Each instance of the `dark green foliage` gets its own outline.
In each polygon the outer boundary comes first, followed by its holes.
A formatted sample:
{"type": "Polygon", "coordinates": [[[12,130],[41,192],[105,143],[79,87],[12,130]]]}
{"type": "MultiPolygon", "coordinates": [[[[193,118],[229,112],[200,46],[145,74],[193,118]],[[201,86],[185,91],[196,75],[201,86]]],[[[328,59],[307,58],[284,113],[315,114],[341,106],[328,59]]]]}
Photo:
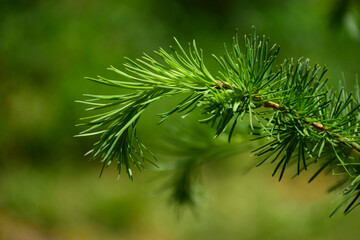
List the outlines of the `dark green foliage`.
{"type": "MultiPolygon", "coordinates": [[[[164,144],[167,154],[175,159],[169,163],[160,167],[171,173],[169,178],[166,182],[163,189],[171,191],[170,199],[170,203],[178,206],[187,205],[191,207],[194,205],[199,197],[198,183],[202,166],[209,163],[218,164],[233,156],[235,156],[250,147],[248,140],[242,137],[242,140],[237,140],[236,143],[227,144],[225,139],[218,140],[214,140],[212,133],[206,125],[184,123],[178,123],[167,126],[167,133],[164,144]]],[[[240,132],[239,137],[242,136],[240,132]]]]}
{"type": "MultiPolygon", "coordinates": [[[[258,139],[268,139],[267,143],[255,150],[255,155],[264,157],[259,165],[268,160],[276,165],[273,174],[281,180],[287,167],[295,163],[298,175],[312,164],[319,168],[310,182],[321,172],[330,170],[335,174],[343,174],[345,179],[341,185],[346,185],[343,200],[334,213],[344,204],[349,203],[344,212],[348,213],[358,204],[360,177],[359,159],[360,147],[357,143],[359,139],[359,96],[358,85],[354,93],[348,94],[342,86],[339,91],[329,89],[324,78],[327,69],[311,65],[308,59],[295,61],[291,58],[278,65],[275,64],[280,48],[270,44],[267,37],[258,37],[254,29],[252,34],[245,38],[245,48],[242,52],[236,35],[229,51],[226,45],[224,57],[214,57],[220,67],[219,75],[214,75],[205,67],[202,50],[197,48],[195,41],[189,45],[189,50],[185,51],[175,38],[177,49],[171,48],[172,54],[161,49],[156,53],[163,61],[156,60],[147,55],[135,61],[128,59],[123,72],[111,66],[110,70],[116,72],[127,81],[110,80],[100,77],[91,80],[114,87],[133,90],[130,94],[110,96],[86,95],[91,98],[84,103],[95,106],[87,110],[112,109],[107,112],[97,115],[84,118],[87,122],[81,125],[90,126],[78,136],[100,135],[100,139],[89,153],[95,158],[100,157],[106,166],[115,160],[120,172],[123,165],[126,169],[127,173],[132,179],[132,166],[136,166],[140,171],[145,160],[150,162],[151,154],[136,136],[136,125],[141,115],[149,104],[162,98],[185,93],[186,98],[169,111],[161,115],[161,122],[174,113],[180,113],[186,116],[196,109],[201,111],[202,117],[198,122],[210,124],[216,129],[215,137],[226,131],[229,143],[239,121],[247,115],[252,134],[258,135],[258,139]]],[[[176,188],[173,197],[180,203],[190,201],[191,173],[198,164],[195,157],[190,156],[179,172],[177,182],[183,182],[182,188],[176,188]]]]}

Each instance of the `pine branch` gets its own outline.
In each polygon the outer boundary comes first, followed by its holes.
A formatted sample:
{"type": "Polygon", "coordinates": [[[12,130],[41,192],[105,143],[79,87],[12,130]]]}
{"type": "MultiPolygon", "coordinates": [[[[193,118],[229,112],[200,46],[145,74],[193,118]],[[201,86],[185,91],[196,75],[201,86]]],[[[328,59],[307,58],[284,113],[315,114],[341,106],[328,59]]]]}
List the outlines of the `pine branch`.
{"type": "MultiPolygon", "coordinates": [[[[280,110],[282,109],[290,113],[286,107],[281,107],[281,105],[272,101],[264,102],[264,99],[260,97],[255,96],[251,99],[254,101],[262,101],[262,107],[269,108],[271,108],[275,110],[280,110]]],[[[345,145],[347,145],[354,149],[356,151],[360,153],[360,145],[355,142],[353,142],[349,139],[345,137],[341,137],[340,135],[336,134],[333,136],[340,142],[345,145]]],[[[304,119],[303,118],[303,122],[310,125],[311,126],[315,129],[319,131],[324,132],[331,130],[326,128],[320,123],[316,122],[310,122],[304,119]]],[[[225,89],[229,89],[228,83],[222,83],[221,81],[217,81],[217,86],[216,84],[215,88],[219,89],[221,88],[225,89]]],[[[301,115],[296,113],[295,112],[295,116],[298,117],[301,115]]]]}
{"type": "Polygon", "coordinates": [[[81,125],[89,127],[77,136],[100,135],[100,139],[89,153],[94,158],[101,158],[105,167],[116,161],[120,173],[124,166],[128,175],[132,179],[132,166],[143,169],[145,161],[153,163],[154,155],[141,143],[136,134],[137,123],[142,114],[150,104],[161,99],[181,94],[187,94],[186,98],[166,113],[161,114],[160,124],[174,113],[182,113],[184,118],[198,108],[203,115],[199,122],[209,124],[216,129],[215,138],[227,130],[229,143],[238,122],[248,116],[252,134],[259,135],[258,139],[268,139],[267,143],[254,151],[256,156],[263,156],[259,165],[268,160],[276,164],[273,176],[278,174],[280,181],[289,165],[297,164],[297,176],[311,165],[319,165],[320,160],[324,163],[310,180],[311,182],[320,172],[331,169],[334,174],[344,174],[347,186],[341,195],[346,195],[339,207],[349,201],[345,214],[358,205],[360,177],[359,112],[359,101],[360,97],[358,84],[353,94],[348,94],[343,87],[338,91],[329,89],[324,78],[327,68],[311,65],[308,59],[295,61],[289,58],[279,65],[275,64],[279,51],[277,45],[270,45],[269,39],[264,36],[258,38],[254,28],[252,34],[245,37],[245,49],[242,53],[236,34],[230,51],[225,45],[225,54],[221,57],[213,56],[220,66],[219,75],[213,75],[205,66],[202,50],[197,48],[195,40],[186,52],[176,39],[177,49],[171,47],[172,54],[161,49],[155,54],[163,60],[159,61],[145,54],[142,58],[135,61],[127,59],[124,72],[111,66],[110,70],[120,75],[124,81],[106,79],[102,77],[89,79],[112,87],[131,90],[133,93],[116,95],[85,95],[91,99],[81,102],[91,105],[89,111],[100,110],[105,112],[84,118],[85,122],[81,125]]]}

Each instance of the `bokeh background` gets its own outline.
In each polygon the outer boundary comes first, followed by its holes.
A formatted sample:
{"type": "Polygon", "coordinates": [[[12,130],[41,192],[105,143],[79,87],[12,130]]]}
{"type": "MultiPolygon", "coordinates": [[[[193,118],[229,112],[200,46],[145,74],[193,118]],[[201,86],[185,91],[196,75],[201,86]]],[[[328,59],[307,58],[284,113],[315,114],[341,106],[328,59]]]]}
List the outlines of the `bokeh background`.
{"type": "MultiPolygon", "coordinates": [[[[222,54],[223,42],[230,43],[236,28],[240,36],[250,33],[253,24],[260,35],[265,34],[281,46],[280,59],[308,57],[312,62],[327,66],[330,86],[337,86],[339,80],[346,79],[347,87],[351,89],[360,70],[359,0],[213,0],[109,0],[105,1],[87,0],[66,0],[56,1],[34,0],[0,0],[0,235],[0,239],[225,239],[356,239],[360,234],[360,213],[358,209],[346,217],[340,213],[329,219],[329,215],[336,206],[337,193],[327,193],[327,189],[336,181],[334,176],[322,176],[312,184],[307,184],[310,173],[294,179],[288,178],[279,183],[271,175],[273,166],[267,165],[248,171],[254,160],[246,149],[230,159],[202,166],[201,174],[202,198],[195,210],[180,210],[169,203],[167,192],[159,191],[167,180],[162,175],[172,175],[171,171],[150,169],[141,175],[137,173],[133,184],[123,175],[118,182],[116,168],[109,167],[99,180],[101,165],[83,156],[95,139],[76,139],[72,137],[80,130],[74,126],[84,114],[84,106],[73,102],[86,93],[113,93],[114,89],[99,86],[84,79],[85,76],[114,76],[105,69],[110,65],[121,68],[125,56],[132,58],[140,57],[143,52],[150,53],[154,50],[174,44],[172,37],[176,36],[183,43],[196,39],[207,55],[207,61],[212,67],[211,53],[222,54]]],[[[161,162],[168,162],[162,142],[167,132],[166,124],[156,127],[156,115],[172,101],[156,105],[148,112],[140,125],[143,140],[149,144],[161,162]]]]}

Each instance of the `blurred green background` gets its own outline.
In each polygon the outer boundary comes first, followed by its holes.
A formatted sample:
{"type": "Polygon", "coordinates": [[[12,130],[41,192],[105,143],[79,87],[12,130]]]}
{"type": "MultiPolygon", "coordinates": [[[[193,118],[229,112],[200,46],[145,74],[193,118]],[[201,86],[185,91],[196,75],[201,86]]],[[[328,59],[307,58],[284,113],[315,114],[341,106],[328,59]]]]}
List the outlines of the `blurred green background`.
{"type": "MultiPolygon", "coordinates": [[[[168,204],[168,195],[157,191],[164,182],[153,169],[137,175],[133,184],[123,175],[118,183],[115,168],[107,169],[101,179],[97,178],[102,166],[97,162],[91,162],[83,155],[91,146],[94,139],[73,139],[79,130],[74,126],[84,114],[84,106],[73,102],[85,93],[109,93],[115,91],[84,80],[84,76],[113,76],[105,69],[110,65],[121,68],[123,57],[138,58],[143,52],[150,53],[154,50],[174,44],[172,37],[176,36],[183,44],[196,38],[198,46],[204,49],[210,66],[215,65],[209,54],[222,54],[224,42],[229,43],[237,27],[240,36],[250,33],[252,24],[256,26],[259,34],[265,34],[281,47],[280,58],[307,57],[314,63],[325,65],[329,68],[330,85],[336,86],[338,81],[344,77],[350,90],[360,69],[359,0],[280,0],[276,1],[258,0],[219,0],[215,1],[197,0],[122,0],[118,1],[72,0],[51,1],[39,0],[1,0],[0,5],[0,131],[0,239],[220,239],[332,239],[355,238],[360,235],[358,224],[360,217],[358,209],[345,218],[341,213],[330,219],[327,217],[338,203],[331,202],[337,197],[336,193],[327,194],[326,190],[335,182],[332,176],[322,177],[308,186],[309,174],[279,183],[271,175],[273,166],[264,166],[245,173],[253,159],[248,152],[244,152],[219,165],[211,163],[203,167],[201,176],[205,200],[197,207],[195,215],[185,210],[181,215],[168,204]]],[[[167,125],[156,126],[156,114],[172,102],[155,105],[141,123],[142,140],[150,144],[159,161],[166,161],[161,142],[167,125]]]]}

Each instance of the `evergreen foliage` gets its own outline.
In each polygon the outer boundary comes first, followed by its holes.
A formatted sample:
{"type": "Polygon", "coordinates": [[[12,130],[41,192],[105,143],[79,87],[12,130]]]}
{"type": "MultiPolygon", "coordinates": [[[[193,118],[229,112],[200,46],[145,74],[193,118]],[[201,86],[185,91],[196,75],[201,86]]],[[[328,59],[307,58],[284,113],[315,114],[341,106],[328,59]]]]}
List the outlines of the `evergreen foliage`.
{"type": "MultiPolygon", "coordinates": [[[[99,135],[99,139],[88,153],[94,158],[100,158],[104,167],[116,162],[120,174],[124,167],[129,178],[133,178],[132,169],[135,165],[141,172],[145,162],[154,163],[154,156],[136,136],[136,127],[141,115],[151,103],[176,95],[186,95],[186,98],[166,113],[161,114],[161,123],[173,114],[180,113],[185,117],[197,108],[202,113],[199,122],[209,124],[216,130],[215,137],[226,133],[229,143],[240,120],[248,119],[250,127],[250,134],[258,136],[253,140],[263,139],[263,145],[254,150],[254,155],[263,157],[259,165],[267,161],[275,164],[274,174],[281,180],[286,169],[293,163],[296,167],[296,176],[313,165],[318,168],[310,183],[320,172],[331,172],[337,175],[344,175],[344,180],[335,187],[344,187],[342,201],[332,214],[347,203],[344,213],[348,213],[360,203],[359,198],[360,194],[359,127],[360,119],[359,104],[360,94],[358,84],[353,93],[348,93],[342,85],[339,90],[327,87],[325,76],[327,69],[317,65],[311,66],[309,59],[288,59],[280,64],[276,63],[279,47],[272,45],[267,37],[258,37],[254,28],[252,34],[245,36],[245,47],[242,51],[236,34],[230,48],[225,46],[225,55],[220,57],[213,56],[220,66],[220,71],[216,74],[208,70],[204,62],[203,53],[196,45],[195,41],[185,50],[175,38],[177,48],[172,48],[170,53],[161,48],[156,53],[159,61],[146,54],[135,61],[128,58],[123,71],[111,66],[109,70],[119,74],[122,80],[113,80],[100,77],[88,79],[112,87],[131,90],[131,93],[115,95],[97,95],[85,94],[89,99],[81,102],[91,106],[87,111],[102,110],[102,114],[96,114],[83,118],[84,122],[78,125],[89,127],[77,136],[99,135]]],[[[184,181],[188,181],[191,170],[186,168],[184,181]]],[[[175,192],[174,197],[179,196],[175,201],[182,203],[182,195],[175,192]]],[[[187,167],[192,166],[191,162],[193,158],[189,157],[187,167]]]]}

